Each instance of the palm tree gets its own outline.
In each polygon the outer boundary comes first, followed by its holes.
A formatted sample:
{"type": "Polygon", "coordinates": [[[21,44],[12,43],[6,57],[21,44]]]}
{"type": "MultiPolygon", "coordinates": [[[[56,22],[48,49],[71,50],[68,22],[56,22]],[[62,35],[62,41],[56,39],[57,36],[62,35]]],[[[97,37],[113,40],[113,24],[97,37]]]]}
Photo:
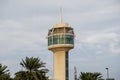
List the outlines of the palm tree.
{"type": "Polygon", "coordinates": [[[20,65],[26,70],[24,71],[20,71],[14,74],[17,76],[15,76],[15,80],[47,80],[48,77],[46,77],[46,74],[48,71],[49,70],[45,68],[45,63],[43,62],[38,58],[30,57],[31,58],[27,57],[26,58],[24,61],[23,58],[21,63],[20,61],[20,65]]]}
{"type": "Polygon", "coordinates": [[[9,70],[6,70],[7,68],[8,67],[4,65],[3,67],[1,63],[0,65],[0,75],[7,73],[9,70]]]}
{"type": "Polygon", "coordinates": [[[109,79],[105,79],[108,80],[116,80],[113,78],[107,78],[109,79]]]}
{"type": "Polygon", "coordinates": [[[3,74],[0,76],[0,80],[11,80],[10,75],[9,73],[5,73],[7,74],[3,74]]]}
{"type": "Polygon", "coordinates": [[[27,80],[25,73],[26,75],[26,71],[20,71],[16,73],[15,72],[15,76],[14,80],[27,80]]]}
{"type": "Polygon", "coordinates": [[[101,79],[102,75],[101,77],[101,73],[95,72],[96,73],[86,72],[81,72],[81,74],[79,78],[79,80],[96,80],[101,79]]]}
{"type": "Polygon", "coordinates": [[[8,71],[7,66],[4,65],[4,67],[1,63],[0,66],[0,80],[10,80],[10,74],[8,73],[9,69],[8,71]]]}

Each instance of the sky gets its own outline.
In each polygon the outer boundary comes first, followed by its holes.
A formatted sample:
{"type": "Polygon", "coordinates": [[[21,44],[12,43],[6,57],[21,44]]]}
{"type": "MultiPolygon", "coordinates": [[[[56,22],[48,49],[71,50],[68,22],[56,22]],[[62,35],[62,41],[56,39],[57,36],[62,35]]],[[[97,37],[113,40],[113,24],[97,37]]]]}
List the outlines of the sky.
{"type": "Polygon", "coordinates": [[[62,7],[63,11],[62,10],[63,21],[69,23],[70,26],[74,28],[75,36],[75,45],[74,49],[70,50],[69,53],[69,72],[70,80],[74,80],[74,65],[75,67],[76,65],[78,77],[80,74],[80,72],[100,72],[103,76],[103,78],[106,78],[106,69],[104,68],[108,67],[109,69],[109,74],[111,78],[115,78],[115,80],[120,80],[120,25],[120,0],[0,0],[0,61],[3,65],[7,65],[10,70],[11,75],[14,76],[14,73],[21,70],[21,68],[20,63],[23,58],[24,60],[26,56],[31,57],[38,57],[44,62],[46,62],[46,67],[50,70],[48,74],[47,75],[51,77],[53,76],[53,54],[52,52],[48,50],[47,45],[47,39],[46,39],[48,31],[54,24],[59,23],[60,11],[60,7],[62,7]]]}

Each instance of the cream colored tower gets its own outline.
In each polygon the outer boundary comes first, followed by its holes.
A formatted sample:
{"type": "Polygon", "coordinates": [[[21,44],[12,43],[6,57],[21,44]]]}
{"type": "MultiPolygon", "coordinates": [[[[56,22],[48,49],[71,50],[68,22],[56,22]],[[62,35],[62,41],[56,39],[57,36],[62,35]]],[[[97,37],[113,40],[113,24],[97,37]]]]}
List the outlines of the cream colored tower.
{"type": "Polygon", "coordinates": [[[74,47],[74,32],[72,27],[70,27],[68,23],[63,23],[61,19],[61,22],[57,24],[53,25],[53,27],[49,30],[48,35],[48,49],[52,51],[53,52],[54,60],[54,80],[69,80],[69,63],[68,59],[69,61],[68,51],[74,47]]]}

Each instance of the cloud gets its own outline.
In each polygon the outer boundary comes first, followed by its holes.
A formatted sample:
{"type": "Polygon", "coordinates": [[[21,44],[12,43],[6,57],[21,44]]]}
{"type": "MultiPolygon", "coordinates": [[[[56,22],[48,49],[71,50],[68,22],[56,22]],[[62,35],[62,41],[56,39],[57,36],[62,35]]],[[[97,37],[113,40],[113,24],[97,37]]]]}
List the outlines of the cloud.
{"type": "MultiPolygon", "coordinates": [[[[25,26],[30,24],[30,21],[28,21],[25,25],[25,23],[23,24],[22,22],[18,22],[10,20],[8,20],[2,21],[1,19],[0,24],[0,41],[1,39],[0,43],[1,49],[0,47],[1,52],[0,54],[6,55],[5,54],[5,53],[8,54],[8,53],[14,51],[12,50],[22,49],[24,48],[30,50],[34,50],[32,49],[37,50],[41,50],[39,49],[41,44],[42,46],[45,42],[46,44],[46,38],[41,36],[45,36],[48,35],[44,33],[44,30],[40,32],[39,32],[35,29],[34,28],[36,27],[33,27],[33,26],[29,28],[29,26],[26,26],[28,27],[25,26]],[[34,31],[32,31],[30,30],[34,30],[34,31]],[[36,33],[35,31],[36,30],[36,33]]],[[[41,49],[43,49],[42,47],[41,45],[41,49]]]]}
{"type": "Polygon", "coordinates": [[[116,54],[120,54],[120,47],[118,48],[119,47],[114,48],[116,47],[112,48],[111,49],[112,53],[116,54]]]}
{"type": "Polygon", "coordinates": [[[119,32],[120,28],[118,27],[113,27],[115,28],[111,27],[109,28],[105,28],[105,29],[101,31],[102,30],[91,30],[87,31],[89,30],[85,31],[81,31],[77,36],[76,34],[76,39],[79,40],[84,43],[91,44],[103,43],[107,41],[108,43],[108,41],[111,42],[109,41],[115,42],[117,39],[117,42],[120,37],[119,34],[118,30],[119,32]]]}
{"type": "Polygon", "coordinates": [[[96,30],[96,31],[94,30],[90,31],[90,30],[86,32],[87,31],[82,32],[81,31],[79,35],[76,35],[75,45],[77,48],[75,49],[79,51],[77,52],[81,52],[81,50],[84,54],[88,52],[90,52],[88,53],[93,52],[91,53],[97,56],[113,55],[119,55],[120,53],[120,48],[119,44],[120,42],[120,38],[119,34],[120,34],[119,32],[120,28],[118,27],[113,28],[111,27],[112,28],[107,28],[101,31],[102,30],[96,30]],[[107,54],[104,54],[105,53],[107,54]]]}
{"type": "Polygon", "coordinates": [[[83,40],[83,42],[90,44],[93,44],[105,42],[111,40],[115,40],[118,36],[118,34],[114,33],[94,33],[89,35],[88,33],[87,38],[86,36],[83,40]]]}
{"type": "MultiPolygon", "coordinates": [[[[51,28],[53,24],[59,22],[59,9],[62,4],[63,10],[63,15],[64,21],[67,21],[75,30],[76,39],[75,42],[75,47],[70,53],[70,75],[72,75],[73,71],[73,66],[76,66],[81,67],[77,70],[80,71],[90,71],[88,70],[95,71],[103,71],[100,69],[104,66],[108,65],[112,65],[114,67],[111,69],[116,69],[115,66],[118,66],[119,62],[117,62],[119,58],[119,56],[112,56],[115,55],[119,55],[120,51],[120,19],[119,15],[120,13],[120,1],[118,0],[98,0],[100,1],[94,0],[84,0],[82,1],[78,0],[74,1],[64,0],[59,1],[57,0],[43,0],[45,1],[39,0],[10,0],[12,1],[7,0],[1,1],[0,2],[0,55],[0,61],[4,64],[8,65],[13,75],[16,72],[20,66],[18,66],[21,59],[27,56],[33,56],[37,57],[39,56],[42,60],[46,62],[51,72],[48,74],[52,75],[52,69],[51,71],[52,66],[52,52],[48,52],[47,47],[47,42],[46,38],[47,34],[49,28],[51,28]],[[89,68],[92,67],[91,69],[89,68]]],[[[116,70],[116,74],[113,75],[118,75],[118,79],[119,79],[118,70],[116,70]]],[[[73,76],[70,76],[70,79],[72,80],[73,76]]]]}
{"type": "Polygon", "coordinates": [[[118,39],[114,42],[115,43],[110,44],[109,49],[110,47],[110,52],[115,55],[116,53],[116,55],[119,54],[120,54],[120,41],[119,43],[120,39],[120,38],[118,39]]]}

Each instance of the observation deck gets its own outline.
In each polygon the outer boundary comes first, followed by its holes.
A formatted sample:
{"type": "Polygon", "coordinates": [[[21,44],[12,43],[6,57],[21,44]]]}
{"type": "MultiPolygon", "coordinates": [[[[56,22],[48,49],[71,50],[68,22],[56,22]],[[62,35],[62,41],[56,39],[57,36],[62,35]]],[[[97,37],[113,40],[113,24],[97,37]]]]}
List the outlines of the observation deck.
{"type": "Polygon", "coordinates": [[[55,48],[55,50],[60,49],[66,49],[67,51],[73,48],[74,46],[74,32],[72,27],[70,27],[68,23],[60,23],[53,25],[54,26],[50,29],[49,30],[47,39],[48,37],[48,49],[53,51],[55,48]]]}

